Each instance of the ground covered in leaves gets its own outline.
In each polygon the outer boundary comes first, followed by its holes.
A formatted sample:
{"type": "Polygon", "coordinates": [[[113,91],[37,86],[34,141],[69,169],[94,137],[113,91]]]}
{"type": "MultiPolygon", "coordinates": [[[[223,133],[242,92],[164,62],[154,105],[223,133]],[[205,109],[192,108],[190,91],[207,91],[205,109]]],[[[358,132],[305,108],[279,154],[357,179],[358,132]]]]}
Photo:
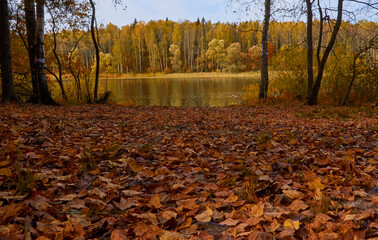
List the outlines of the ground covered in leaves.
{"type": "Polygon", "coordinates": [[[133,107],[92,105],[67,107],[17,106],[0,106],[0,238],[21,239],[214,239],[376,239],[378,235],[378,192],[377,183],[378,124],[376,109],[366,109],[361,114],[355,109],[287,106],[283,107],[176,108],[164,107],[133,107]]]}

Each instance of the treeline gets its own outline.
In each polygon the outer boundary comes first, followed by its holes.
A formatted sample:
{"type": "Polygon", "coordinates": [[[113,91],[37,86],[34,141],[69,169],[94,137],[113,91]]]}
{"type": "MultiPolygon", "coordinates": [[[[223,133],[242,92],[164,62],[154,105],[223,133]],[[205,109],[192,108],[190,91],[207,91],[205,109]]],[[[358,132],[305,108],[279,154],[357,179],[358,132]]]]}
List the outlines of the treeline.
{"type": "MultiPolygon", "coordinates": [[[[195,22],[184,21],[179,23],[168,20],[151,21],[147,23],[135,20],[133,24],[124,26],[120,28],[112,24],[99,27],[99,37],[101,53],[101,72],[115,73],[186,72],[197,72],[220,71],[235,72],[257,70],[259,69],[260,56],[261,34],[262,23],[255,21],[243,22],[238,24],[226,23],[213,23],[199,19],[195,22]]],[[[270,59],[282,49],[295,48],[305,48],[306,36],[306,24],[302,22],[270,22],[269,55],[270,59]]],[[[85,68],[90,68],[94,63],[94,50],[88,33],[81,31],[63,31],[57,34],[58,52],[63,58],[72,55],[76,62],[81,62],[85,68]],[[74,46],[76,51],[71,52],[74,46]]],[[[360,45],[375,33],[370,31],[377,27],[377,23],[364,21],[357,24],[350,24],[345,21],[338,36],[337,45],[348,52],[357,52],[360,45]]],[[[53,37],[51,33],[46,37],[46,45],[48,57],[47,62],[54,68],[55,57],[52,52],[53,37]]],[[[273,68],[280,68],[281,63],[275,64],[271,62],[273,68]]],[[[314,21],[314,29],[319,28],[319,22],[314,21]]],[[[330,34],[325,34],[324,39],[330,38],[330,34]]]]}

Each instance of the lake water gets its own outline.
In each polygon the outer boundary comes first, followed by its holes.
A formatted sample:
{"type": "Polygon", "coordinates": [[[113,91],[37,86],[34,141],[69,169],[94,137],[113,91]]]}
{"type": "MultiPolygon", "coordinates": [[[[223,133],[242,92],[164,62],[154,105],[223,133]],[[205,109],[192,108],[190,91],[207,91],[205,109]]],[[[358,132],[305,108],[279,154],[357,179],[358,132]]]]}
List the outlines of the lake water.
{"type": "Polygon", "coordinates": [[[114,100],[119,103],[126,103],[132,101],[138,105],[161,106],[205,106],[216,107],[229,106],[235,104],[240,104],[242,101],[242,96],[244,92],[244,87],[252,83],[252,81],[257,81],[250,78],[246,78],[238,77],[236,78],[167,78],[129,79],[102,79],[101,84],[104,88],[112,92],[114,100]]]}

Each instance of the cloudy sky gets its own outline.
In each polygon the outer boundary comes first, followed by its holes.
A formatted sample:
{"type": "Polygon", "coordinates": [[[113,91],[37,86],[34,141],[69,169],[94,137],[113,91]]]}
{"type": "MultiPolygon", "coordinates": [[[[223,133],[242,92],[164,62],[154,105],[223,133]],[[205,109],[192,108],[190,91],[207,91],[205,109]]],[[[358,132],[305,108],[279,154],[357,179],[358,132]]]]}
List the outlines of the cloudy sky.
{"type": "Polygon", "coordinates": [[[121,26],[132,23],[134,19],[146,21],[164,19],[167,17],[171,20],[177,21],[180,20],[189,20],[194,21],[199,18],[205,17],[206,20],[210,20],[214,22],[220,21],[222,22],[229,21],[231,22],[240,21],[240,16],[232,12],[231,8],[227,8],[227,0],[123,0],[124,5],[128,6],[125,10],[121,7],[114,8],[111,0],[102,0],[98,2],[98,10],[97,17],[99,22],[106,24],[109,22],[121,26]]]}

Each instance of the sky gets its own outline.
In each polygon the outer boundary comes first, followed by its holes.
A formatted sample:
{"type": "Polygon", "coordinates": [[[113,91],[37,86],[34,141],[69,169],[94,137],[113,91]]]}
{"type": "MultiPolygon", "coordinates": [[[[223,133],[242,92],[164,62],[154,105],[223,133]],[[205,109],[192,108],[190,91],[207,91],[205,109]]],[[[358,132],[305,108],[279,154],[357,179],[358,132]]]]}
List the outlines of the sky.
{"type": "Polygon", "coordinates": [[[227,0],[123,0],[123,4],[127,6],[126,10],[119,6],[115,8],[111,0],[100,0],[98,2],[97,19],[99,23],[107,24],[109,22],[119,26],[123,26],[132,23],[135,19],[144,21],[164,19],[167,17],[171,20],[175,21],[184,20],[196,21],[197,18],[202,19],[202,17],[213,22],[221,21],[222,22],[236,22],[241,20],[240,15],[233,13],[231,9],[227,7],[227,0]]]}
{"type": "MultiPolygon", "coordinates": [[[[169,19],[175,21],[185,20],[196,21],[197,18],[202,19],[202,17],[213,22],[238,22],[246,20],[262,20],[262,16],[263,6],[253,6],[249,15],[242,11],[234,13],[232,8],[227,6],[228,0],[122,0],[123,6],[114,7],[113,0],[97,0],[97,19],[100,24],[107,24],[110,22],[120,27],[133,23],[135,19],[147,22],[151,20],[169,19]],[[126,4],[126,9],[123,8],[126,4]]],[[[377,11],[368,13],[360,10],[358,19],[366,19],[373,21],[377,21],[378,19],[376,12],[377,11]]],[[[337,7],[337,0],[321,0],[322,4],[337,7]]],[[[286,7],[292,3],[298,2],[298,0],[280,0],[278,1],[286,7]]],[[[349,4],[348,9],[353,11],[353,6],[349,4]]],[[[303,15],[301,20],[304,20],[303,15]]],[[[374,2],[376,0],[369,0],[374,2]]]]}

